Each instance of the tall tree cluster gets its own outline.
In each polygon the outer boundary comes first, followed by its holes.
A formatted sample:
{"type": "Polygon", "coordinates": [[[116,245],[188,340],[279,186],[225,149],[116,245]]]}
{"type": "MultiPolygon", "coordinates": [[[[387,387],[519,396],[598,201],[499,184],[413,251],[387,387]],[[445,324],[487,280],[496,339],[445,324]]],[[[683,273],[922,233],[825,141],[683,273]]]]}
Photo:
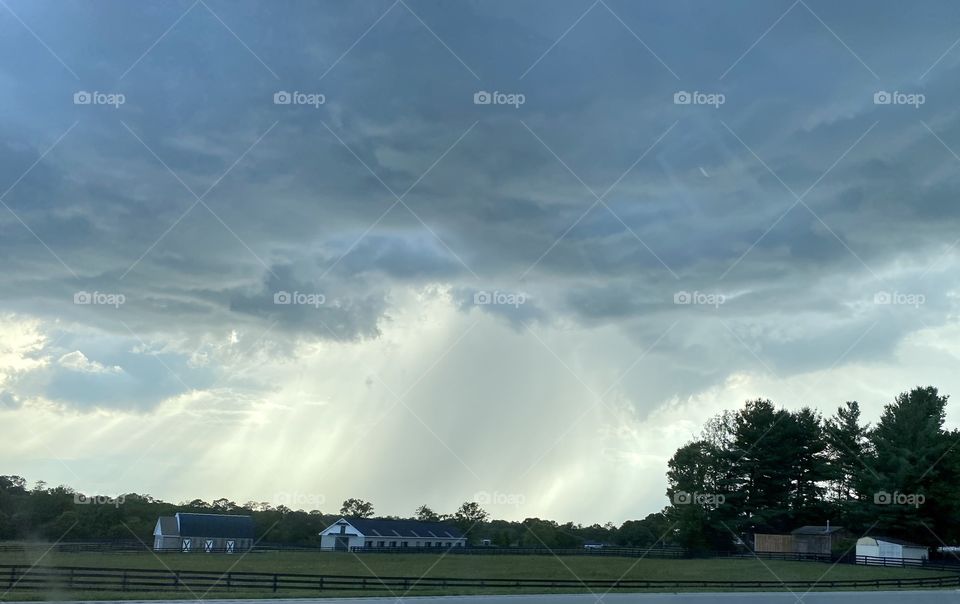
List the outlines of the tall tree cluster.
{"type": "Polygon", "coordinates": [[[736,411],[726,411],[708,421],[700,437],[678,449],[668,464],[668,496],[671,502],[664,513],[674,527],[672,537],[676,543],[695,549],[726,549],[748,540],[754,533],[784,533],[806,524],[842,526],[858,536],[869,533],[897,537],[932,546],[960,542],[960,528],[954,520],[960,512],[960,461],[959,432],[944,430],[947,397],[933,387],[919,387],[897,396],[884,410],[875,427],[863,423],[858,402],[846,402],[826,419],[808,406],[795,411],[779,408],[769,400],[752,400],[736,411]]]}

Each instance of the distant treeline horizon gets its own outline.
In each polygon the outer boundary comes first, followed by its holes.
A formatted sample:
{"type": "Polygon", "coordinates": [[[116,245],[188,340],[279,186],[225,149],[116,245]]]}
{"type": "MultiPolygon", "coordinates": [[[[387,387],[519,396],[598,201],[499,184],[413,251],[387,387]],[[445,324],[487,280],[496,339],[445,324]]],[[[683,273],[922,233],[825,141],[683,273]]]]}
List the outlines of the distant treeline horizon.
{"type": "Polygon", "coordinates": [[[148,546],[152,544],[154,528],[158,517],[178,513],[245,513],[254,517],[258,542],[319,547],[319,533],[342,516],[451,522],[466,533],[470,543],[478,545],[488,538],[492,545],[505,546],[565,548],[578,547],[589,541],[629,547],[648,547],[654,545],[668,525],[662,513],[651,514],[642,520],[628,520],[618,527],[612,523],[588,525],[531,518],[521,521],[493,520],[478,502],[465,502],[453,513],[437,513],[425,505],[418,507],[411,516],[377,515],[371,502],[353,498],[345,500],[337,513],[293,510],[283,505],[274,506],[266,502],[248,502],[241,505],[223,497],[209,502],[199,499],[175,504],[137,493],[109,496],[81,493],[68,486],[49,487],[41,480],[29,489],[26,478],[16,475],[0,475],[0,541],[139,540],[148,546]]]}
{"type": "Polygon", "coordinates": [[[254,500],[240,505],[224,497],[208,502],[198,499],[175,504],[132,492],[112,497],[79,493],[68,486],[49,487],[41,480],[29,489],[25,478],[15,475],[0,476],[0,540],[139,540],[150,546],[157,517],[183,512],[206,513],[247,513],[254,517],[259,542],[319,547],[319,532],[342,516],[413,519],[452,522],[467,534],[470,543],[504,546],[563,548],[580,547],[587,541],[627,547],[677,546],[693,551],[726,551],[749,546],[753,533],[788,533],[799,526],[828,524],[844,527],[852,538],[841,547],[852,547],[853,539],[868,534],[895,537],[931,547],[960,543],[960,446],[960,431],[943,429],[948,398],[929,385],[899,394],[885,408],[876,426],[861,423],[859,402],[847,401],[829,418],[808,407],[792,412],[764,399],[747,401],[741,409],[724,411],[708,421],[699,437],[679,448],[668,463],[668,505],[661,511],[617,525],[612,523],[587,525],[536,518],[513,521],[492,519],[478,502],[467,501],[452,513],[438,513],[423,504],[409,516],[375,515],[374,504],[357,498],[346,499],[337,513],[299,510],[254,500]]]}

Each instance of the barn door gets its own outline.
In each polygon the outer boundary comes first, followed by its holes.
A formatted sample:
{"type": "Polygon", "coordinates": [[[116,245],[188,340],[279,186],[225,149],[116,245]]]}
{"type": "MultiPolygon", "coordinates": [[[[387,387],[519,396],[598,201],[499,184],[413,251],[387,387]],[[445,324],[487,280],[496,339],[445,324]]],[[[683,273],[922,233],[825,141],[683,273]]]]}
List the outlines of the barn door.
{"type": "Polygon", "coordinates": [[[182,552],[190,552],[192,548],[192,540],[189,538],[184,538],[182,541],[182,552]]]}
{"type": "Polygon", "coordinates": [[[235,541],[233,540],[227,540],[226,543],[226,553],[230,554],[234,553],[235,549],[235,541]]]}
{"type": "Polygon", "coordinates": [[[206,539],[204,542],[204,551],[208,553],[212,552],[214,547],[214,541],[211,539],[206,539]]]}

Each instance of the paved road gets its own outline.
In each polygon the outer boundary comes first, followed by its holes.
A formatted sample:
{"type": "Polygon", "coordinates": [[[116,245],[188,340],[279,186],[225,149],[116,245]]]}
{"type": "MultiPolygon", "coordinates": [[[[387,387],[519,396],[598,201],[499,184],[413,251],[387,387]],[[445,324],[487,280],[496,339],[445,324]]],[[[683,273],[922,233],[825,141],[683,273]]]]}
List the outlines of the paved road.
{"type": "MultiPolygon", "coordinates": [[[[601,598],[588,594],[538,595],[507,596],[495,595],[390,598],[304,599],[287,600],[279,599],[243,599],[239,600],[219,599],[204,600],[212,604],[260,604],[288,602],[298,604],[395,604],[399,602],[408,602],[412,604],[595,604],[599,603],[620,604],[735,604],[743,602],[747,604],[910,604],[934,604],[960,603],[960,590],[931,590],[927,591],[812,592],[805,595],[801,591],[795,594],[777,592],[669,594],[607,594],[601,598]]],[[[197,600],[151,600],[151,604],[180,603],[195,603],[197,600]]],[[[136,604],[134,600],[112,602],[98,601],[89,604],[136,604]]]]}

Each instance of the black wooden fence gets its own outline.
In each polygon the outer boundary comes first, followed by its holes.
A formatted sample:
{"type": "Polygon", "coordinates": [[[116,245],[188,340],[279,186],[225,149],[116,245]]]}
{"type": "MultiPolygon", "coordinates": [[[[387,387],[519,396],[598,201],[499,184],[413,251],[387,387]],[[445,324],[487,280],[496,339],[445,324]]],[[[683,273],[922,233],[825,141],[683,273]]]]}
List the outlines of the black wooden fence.
{"type": "MultiPolygon", "coordinates": [[[[180,547],[161,550],[152,549],[152,544],[133,540],[113,540],[106,541],[59,542],[53,545],[46,543],[0,543],[0,552],[20,552],[30,549],[40,549],[66,553],[87,553],[91,552],[114,553],[183,552],[180,547]]],[[[254,551],[293,551],[314,552],[319,551],[317,547],[270,543],[259,543],[254,547],[254,551]]],[[[192,552],[206,553],[202,541],[191,548],[192,552]]],[[[225,553],[224,547],[212,550],[217,553],[225,553]]]]}
{"type": "Polygon", "coordinates": [[[424,578],[396,576],[321,575],[277,573],[153,570],[135,569],[110,569],[83,567],[55,567],[0,565],[0,588],[8,590],[43,590],[133,592],[186,592],[193,597],[199,597],[211,592],[273,592],[283,591],[314,592],[350,590],[374,590],[406,593],[415,590],[489,589],[504,590],[607,590],[732,589],[736,590],[870,589],[960,587],[960,575],[938,577],[808,581],[744,580],[664,580],[532,579],[433,577],[424,578]]]}
{"type": "Polygon", "coordinates": [[[900,568],[920,568],[930,570],[940,570],[954,572],[960,572],[960,561],[953,559],[940,559],[936,560],[920,559],[907,559],[883,557],[861,556],[852,556],[851,559],[844,561],[856,564],[900,568]]]}

